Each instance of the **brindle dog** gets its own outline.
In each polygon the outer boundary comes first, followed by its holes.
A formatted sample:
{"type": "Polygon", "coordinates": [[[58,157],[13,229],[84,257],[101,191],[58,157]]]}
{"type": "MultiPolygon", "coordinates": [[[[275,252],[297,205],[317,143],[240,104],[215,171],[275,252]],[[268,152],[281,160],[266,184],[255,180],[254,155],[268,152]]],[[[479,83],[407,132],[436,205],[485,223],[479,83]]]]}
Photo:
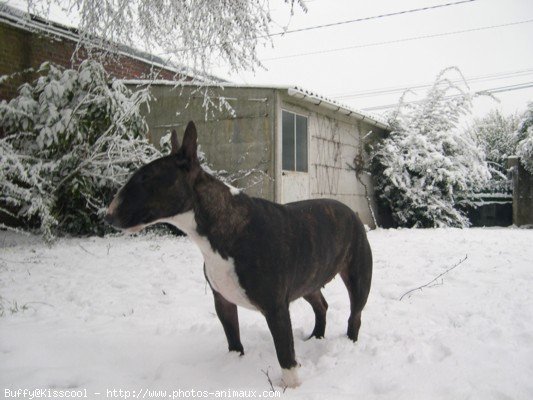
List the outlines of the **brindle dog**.
{"type": "Polygon", "coordinates": [[[204,257],[204,272],[213,292],[216,312],[224,328],[230,351],[244,352],[240,338],[237,305],[257,310],[264,315],[273,338],[285,385],[292,387],[299,385],[289,309],[290,302],[302,297],[311,305],[315,314],[315,325],[311,337],[322,338],[325,332],[327,303],[321,292],[322,287],[339,274],[347,287],[351,308],[346,335],[356,342],[361,323],[361,312],[366,303],[370,288],[372,272],[372,254],[363,224],[352,210],[338,201],[326,199],[301,201],[282,205],[258,198],[252,198],[214,178],[202,169],[197,157],[197,131],[191,121],[186,129],[182,145],[179,146],[176,131],[172,133],[172,153],[140,168],[117,194],[108,209],[106,220],[115,227],[128,231],[138,231],[147,226],[160,222],[172,223],[186,233],[199,247],[204,257]]]}

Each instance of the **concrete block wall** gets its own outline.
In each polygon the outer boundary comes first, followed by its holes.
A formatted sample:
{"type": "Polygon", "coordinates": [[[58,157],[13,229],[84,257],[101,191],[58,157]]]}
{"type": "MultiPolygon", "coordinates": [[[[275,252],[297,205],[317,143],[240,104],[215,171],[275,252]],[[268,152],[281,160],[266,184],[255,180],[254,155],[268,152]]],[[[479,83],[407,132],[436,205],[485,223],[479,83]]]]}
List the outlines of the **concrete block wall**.
{"type": "Polygon", "coordinates": [[[151,85],[150,92],[153,98],[150,104],[150,113],[145,108],[144,112],[149,128],[149,140],[157,146],[162,136],[172,129],[176,129],[181,140],[186,124],[191,120],[195,122],[198,131],[200,148],[206,155],[207,161],[212,169],[226,171],[225,177],[241,177],[233,182],[236,187],[243,188],[250,195],[274,200],[274,113],[275,103],[273,90],[269,89],[215,88],[209,89],[209,95],[213,103],[206,112],[204,90],[198,90],[193,87],[175,88],[171,85],[157,84],[151,85]],[[225,98],[233,111],[218,106],[220,97],[225,98]]]}

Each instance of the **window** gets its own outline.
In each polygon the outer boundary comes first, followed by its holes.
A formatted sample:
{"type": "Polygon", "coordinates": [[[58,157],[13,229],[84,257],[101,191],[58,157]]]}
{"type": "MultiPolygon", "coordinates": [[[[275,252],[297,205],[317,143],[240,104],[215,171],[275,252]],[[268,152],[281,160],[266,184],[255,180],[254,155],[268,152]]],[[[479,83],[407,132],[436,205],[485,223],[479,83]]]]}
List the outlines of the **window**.
{"type": "Polygon", "coordinates": [[[282,111],[282,170],[305,172],[308,172],[308,144],[307,121],[307,117],[299,115],[286,111],[282,111]]]}

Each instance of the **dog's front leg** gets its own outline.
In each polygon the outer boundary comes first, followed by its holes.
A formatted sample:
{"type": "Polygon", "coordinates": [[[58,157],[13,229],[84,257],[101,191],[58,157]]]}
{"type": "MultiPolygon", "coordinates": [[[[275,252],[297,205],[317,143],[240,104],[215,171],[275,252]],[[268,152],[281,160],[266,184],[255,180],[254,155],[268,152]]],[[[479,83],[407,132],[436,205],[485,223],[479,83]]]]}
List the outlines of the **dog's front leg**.
{"type": "Polygon", "coordinates": [[[223,326],[227,338],[229,351],[235,351],[240,352],[241,355],[244,355],[244,350],[240,338],[238,315],[237,306],[234,304],[228,301],[219,293],[213,290],[214,299],[216,312],[223,326]]]}
{"type": "Polygon", "coordinates": [[[300,385],[297,371],[298,365],[295,358],[293,335],[288,303],[271,309],[265,312],[265,316],[274,341],[277,357],[282,370],[282,380],[284,385],[293,388],[300,385]]]}

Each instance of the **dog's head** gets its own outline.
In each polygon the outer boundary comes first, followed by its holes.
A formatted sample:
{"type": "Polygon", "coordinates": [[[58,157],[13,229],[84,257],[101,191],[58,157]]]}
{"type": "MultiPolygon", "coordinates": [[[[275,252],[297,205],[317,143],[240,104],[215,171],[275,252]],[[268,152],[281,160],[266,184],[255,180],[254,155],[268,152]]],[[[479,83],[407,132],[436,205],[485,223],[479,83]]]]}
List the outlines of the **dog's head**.
{"type": "Polygon", "coordinates": [[[197,132],[193,122],[189,122],[185,131],[182,145],[180,147],[175,130],[171,136],[172,150],[170,155],[158,159],[138,169],[118,192],[109,206],[105,218],[108,223],[119,229],[132,232],[139,231],[147,226],[192,210],[193,183],[201,168],[197,156],[197,132]]]}

